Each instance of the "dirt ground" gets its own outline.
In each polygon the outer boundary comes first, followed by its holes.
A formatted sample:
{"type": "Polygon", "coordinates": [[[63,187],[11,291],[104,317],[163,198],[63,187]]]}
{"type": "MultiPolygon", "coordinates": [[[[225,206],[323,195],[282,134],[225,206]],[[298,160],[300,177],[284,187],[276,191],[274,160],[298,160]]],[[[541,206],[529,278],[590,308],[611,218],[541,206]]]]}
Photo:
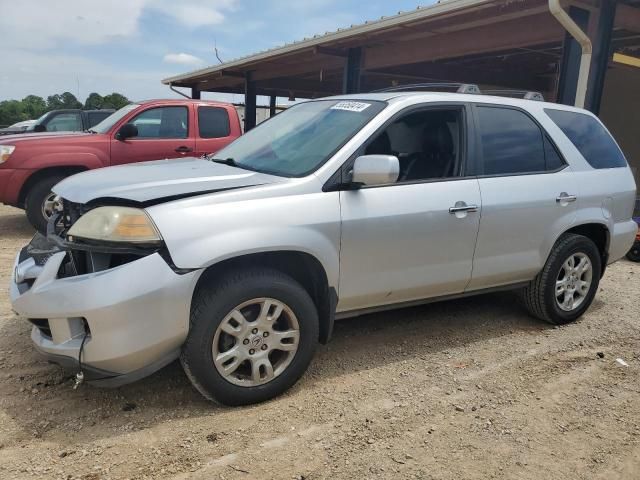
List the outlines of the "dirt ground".
{"type": "Polygon", "coordinates": [[[29,325],[11,312],[6,288],[16,252],[33,234],[21,211],[0,206],[0,478],[170,479],[323,479],[327,478],[512,479],[640,479],[640,266],[623,260],[609,268],[593,306],[580,322],[557,329],[528,318],[509,292],[360,317],[338,323],[332,343],[321,347],[306,376],[286,395],[264,404],[242,408],[223,408],[206,403],[190,385],[177,363],[140,382],[113,391],[84,386],[72,391],[70,373],[40,360],[30,344],[29,325]],[[615,362],[621,357],[629,366],[615,362]]]}

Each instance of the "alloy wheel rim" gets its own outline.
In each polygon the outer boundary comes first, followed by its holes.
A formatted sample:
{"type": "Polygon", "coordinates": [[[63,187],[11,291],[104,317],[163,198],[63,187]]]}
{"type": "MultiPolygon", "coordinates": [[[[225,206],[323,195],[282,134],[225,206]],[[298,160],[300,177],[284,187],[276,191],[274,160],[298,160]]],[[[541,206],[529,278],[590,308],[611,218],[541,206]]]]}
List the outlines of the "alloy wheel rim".
{"type": "Polygon", "coordinates": [[[44,200],[42,206],[42,214],[44,218],[49,219],[53,214],[56,210],[57,206],[57,202],[58,202],[56,193],[50,192],[48,196],[44,200]]]}
{"type": "Polygon", "coordinates": [[[232,384],[245,387],[254,387],[268,383],[282,374],[291,363],[298,349],[300,336],[299,324],[296,316],[286,304],[273,298],[255,298],[242,303],[227,314],[218,327],[215,333],[212,346],[212,352],[214,365],[219,374],[232,384]]]}
{"type": "Polygon", "coordinates": [[[556,302],[559,308],[564,311],[569,312],[579,308],[584,302],[590,290],[593,278],[593,266],[588,256],[583,253],[574,253],[569,256],[562,265],[556,280],[555,291],[556,302]]]}

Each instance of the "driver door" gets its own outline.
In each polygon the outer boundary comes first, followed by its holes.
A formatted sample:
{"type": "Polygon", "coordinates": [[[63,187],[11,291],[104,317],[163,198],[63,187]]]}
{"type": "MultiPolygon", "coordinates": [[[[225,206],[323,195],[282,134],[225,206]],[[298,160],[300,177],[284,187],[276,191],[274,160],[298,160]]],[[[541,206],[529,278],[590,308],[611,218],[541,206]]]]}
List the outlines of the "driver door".
{"type": "Polygon", "coordinates": [[[138,136],[122,140],[112,137],[111,142],[111,165],[116,165],[137,162],[193,156],[195,145],[194,134],[190,133],[192,126],[191,112],[187,106],[164,106],[145,109],[128,122],[137,126],[138,136]]]}
{"type": "Polygon", "coordinates": [[[396,119],[384,130],[390,141],[380,142],[378,137],[384,132],[377,132],[359,154],[392,154],[400,157],[400,181],[389,185],[371,186],[340,192],[342,231],[340,258],[340,279],[338,313],[411,301],[463,292],[471,278],[473,257],[480,220],[481,200],[478,180],[474,177],[464,177],[464,166],[467,153],[465,119],[467,115],[463,106],[449,109],[430,110],[419,119],[414,112],[396,119]],[[418,162],[432,162],[443,165],[441,174],[430,163],[419,166],[418,162]],[[432,128],[438,128],[439,143],[429,142],[434,138],[432,128]],[[380,151],[380,145],[386,142],[391,151],[380,151]],[[453,158],[455,168],[444,167],[453,158]],[[469,207],[451,211],[457,207],[469,207]]]}

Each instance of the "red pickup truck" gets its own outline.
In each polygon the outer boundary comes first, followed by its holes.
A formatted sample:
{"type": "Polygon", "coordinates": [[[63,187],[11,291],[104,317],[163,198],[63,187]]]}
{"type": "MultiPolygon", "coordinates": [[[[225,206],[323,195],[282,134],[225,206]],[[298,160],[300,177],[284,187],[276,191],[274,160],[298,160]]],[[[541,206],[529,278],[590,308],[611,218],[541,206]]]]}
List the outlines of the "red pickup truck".
{"type": "Polygon", "coordinates": [[[152,100],[130,104],[117,111],[86,132],[52,132],[4,136],[0,138],[0,202],[25,209],[30,223],[40,231],[45,231],[47,221],[54,207],[54,195],[50,192],[53,186],[66,177],[85,170],[129,163],[160,159],[199,156],[217,151],[241,135],[240,119],[232,104],[185,99],[181,100],[152,100]]]}

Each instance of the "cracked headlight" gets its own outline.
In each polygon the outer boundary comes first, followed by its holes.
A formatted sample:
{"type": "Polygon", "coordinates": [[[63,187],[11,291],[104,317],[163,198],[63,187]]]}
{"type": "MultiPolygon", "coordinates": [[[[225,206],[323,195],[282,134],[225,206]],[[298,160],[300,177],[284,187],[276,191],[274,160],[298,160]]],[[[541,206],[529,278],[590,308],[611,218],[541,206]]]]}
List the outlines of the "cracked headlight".
{"type": "Polygon", "coordinates": [[[0,145],[0,164],[1,164],[8,160],[11,155],[15,149],[15,146],[11,145],[0,145]]]}
{"type": "Polygon", "coordinates": [[[157,228],[147,213],[142,209],[129,207],[105,206],[91,210],[77,220],[70,228],[67,235],[69,240],[73,242],[73,237],[94,240],[116,242],[143,243],[156,243],[163,240],[157,228]]]}

